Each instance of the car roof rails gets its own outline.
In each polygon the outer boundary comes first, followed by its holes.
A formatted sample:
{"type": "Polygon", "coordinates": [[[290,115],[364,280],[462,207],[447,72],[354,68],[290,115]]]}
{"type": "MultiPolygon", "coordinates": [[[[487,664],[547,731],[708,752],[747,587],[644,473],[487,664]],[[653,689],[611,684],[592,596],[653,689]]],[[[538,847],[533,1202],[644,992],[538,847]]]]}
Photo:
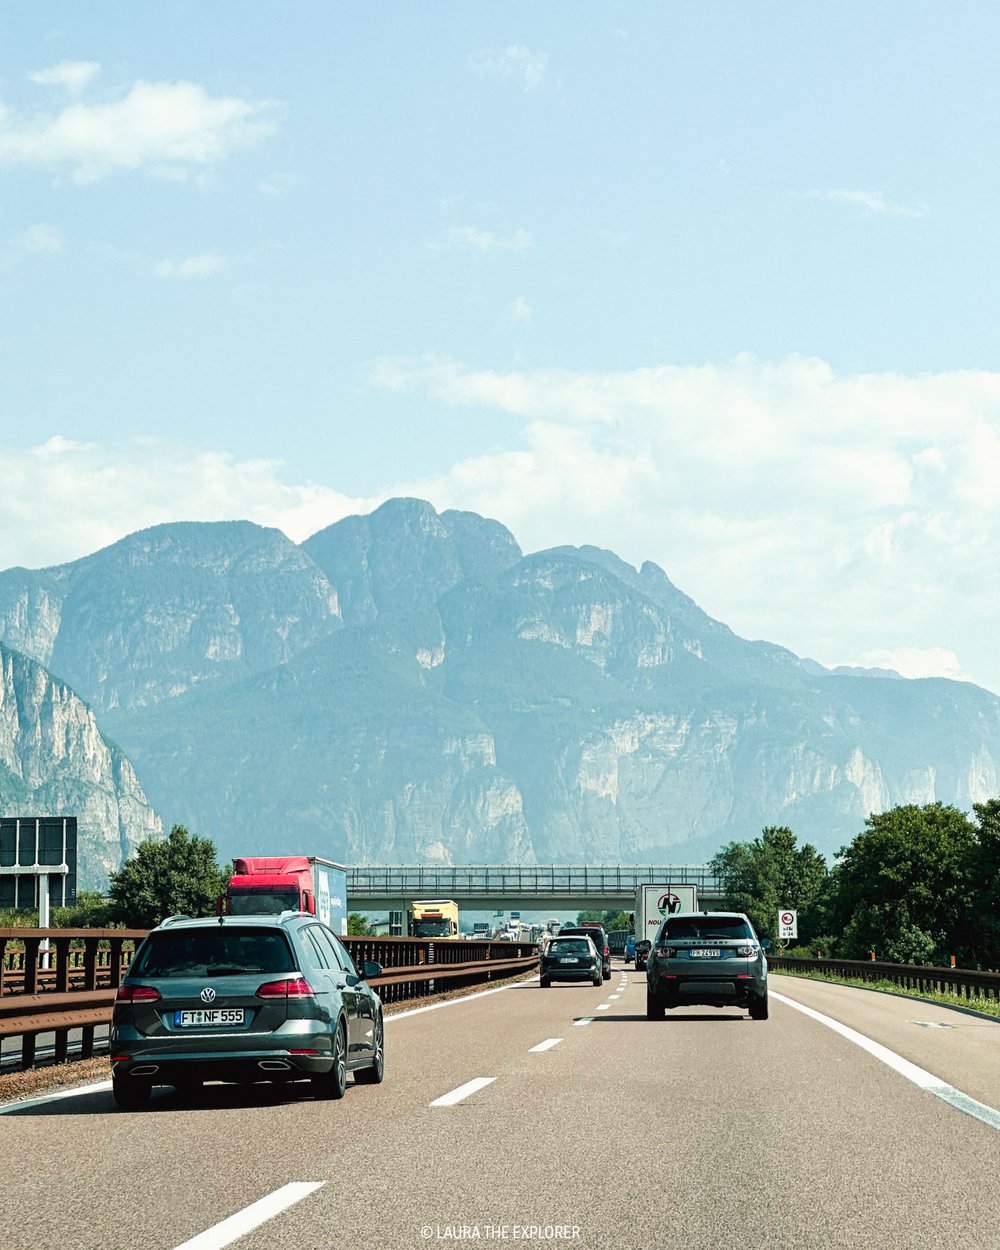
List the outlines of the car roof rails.
{"type": "Polygon", "coordinates": [[[161,921],[158,927],[163,928],[167,927],[176,922],[191,920],[191,916],[187,914],[174,914],[161,921]]]}

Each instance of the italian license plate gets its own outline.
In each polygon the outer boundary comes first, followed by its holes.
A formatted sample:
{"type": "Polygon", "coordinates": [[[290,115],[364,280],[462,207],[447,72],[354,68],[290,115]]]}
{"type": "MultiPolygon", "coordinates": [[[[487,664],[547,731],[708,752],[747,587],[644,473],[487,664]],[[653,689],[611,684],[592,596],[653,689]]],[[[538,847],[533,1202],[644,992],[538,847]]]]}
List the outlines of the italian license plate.
{"type": "Polygon", "coordinates": [[[575,957],[560,957],[558,961],[561,964],[577,964],[579,961],[579,959],[575,957]]]}
{"type": "Polygon", "coordinates": [[[691,958],[721,958],[721,948],[697,948],[690,951],[691,958]]]}
{"type": "Polygon", "coordinates": [[[183,1011],[179,1010],[174,1012],[174,1026],[180,1028],[203,1027],[229,1027],[242,1026],[244,1022],[244,1009],[200,1009],[183,1011]]]}

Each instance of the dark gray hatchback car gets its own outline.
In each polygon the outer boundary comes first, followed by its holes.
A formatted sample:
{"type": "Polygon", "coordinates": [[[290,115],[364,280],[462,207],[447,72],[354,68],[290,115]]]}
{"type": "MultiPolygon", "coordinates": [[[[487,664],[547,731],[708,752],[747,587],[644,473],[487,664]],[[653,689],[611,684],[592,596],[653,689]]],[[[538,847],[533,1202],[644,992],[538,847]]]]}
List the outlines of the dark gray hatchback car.
{"type": "Polygon", "coordinates": [[[768,939],[759,939],[748,917],[743,913],[704,912],[669,915],[661,924],[648,955],[647,966],[647,1019],[664,1019],[665,1009],[688,1005],[739,1006],[748,1010],[752,1019],[763,1020],[768,1018],[767,968],[765,952],[771,945],[768,939]]]}
{"type": "Polygon", "coordinates": [[[343,1098],[348,1071],[361,1083],[381,1083],[384,1070],[384,1031],[381,1001],[365,980],[382,972],[379,964],[367,962],[359,975],[349,953],[329,928],[310,915],[287,911],[279,916],[248,916],[199,919],[172,916],[144,939],[116,995],[110,1039],[114,1099],[121,1109],[138,1109],[148,1103],[153,1085],[169,1085],[189,1093],[208,1081],[252,1083],[308,1081],[317,1097],[343,1098]]]}

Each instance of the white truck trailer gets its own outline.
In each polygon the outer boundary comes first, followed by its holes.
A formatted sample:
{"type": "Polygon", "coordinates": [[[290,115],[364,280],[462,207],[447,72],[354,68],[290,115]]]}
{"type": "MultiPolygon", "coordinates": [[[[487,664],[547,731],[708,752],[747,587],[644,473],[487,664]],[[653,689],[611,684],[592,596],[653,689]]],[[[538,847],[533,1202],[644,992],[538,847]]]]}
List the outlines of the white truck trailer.
{"type": "Polygon", "coordinates": [[[663,919],[672,914],[697,910],[697,886],[689,884],[645,883],[638,886],[635,910],[635,938],[637,942],[644,939],[652,941],[663,919]]]}

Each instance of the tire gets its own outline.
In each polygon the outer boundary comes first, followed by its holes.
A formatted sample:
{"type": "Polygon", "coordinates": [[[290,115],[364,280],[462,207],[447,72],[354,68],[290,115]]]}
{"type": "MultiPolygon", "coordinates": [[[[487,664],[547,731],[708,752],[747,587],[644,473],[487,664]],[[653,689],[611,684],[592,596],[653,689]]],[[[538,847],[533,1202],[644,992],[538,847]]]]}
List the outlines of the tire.
{"type": "Polygon", "coordinates": [[[756,1020],[767,1020],[769,1014],[767,990],[763,995],[749,1004],[749,1014],[751,1019],[756,1020]]]}
{"type": "Polygon", "coordinates": [[[603,984],[603,977],[599,975],[595,975],[592,984],[595,988],[600,988],[603,984]]]}
{"type": "Polygon", "coordinates": [[[346,1034],[344,1022],[342,1019],[338,1024],[334,1039],[333,1052],[333,1062],[329,1072],[312,1077],[313,1088],[317,1098],[333,1100],[342,1099],[346,1092],[346,1034]]]}
{"type": "Polygon", "coordinates": [[[551,982],[549,978],[541,977],[540,980],[540,988],[550,988],[551,982]]]}
{"type": "Polygon", "coordinates": [[[610,980],[611,975],[610,970],[602,973],[602,981],[610,980]]]}
{"type": "Polygon", "coordinates": [[[378,1084],[382,1082],[384,1074],[384,1027],[381,1011],[375,1023],[374,1036],[374,1054],[371,1066],[356,1070],[354,1074],[355,1083],[366,1084],[378,1084]]]}
{"type": "Polygon", "coordinates": [[[646,1018],[649,1020],[663,1020],[665,1017],[665,1006],[662,1001],[647,994],[646,1005],[646,1018]]]}
{"type": "Polygon", "coordinates": [[[120,1078],[113,1077],[112,1082],[113,1099],[119,1110],[130,1111],[142,1110],[149,1105],[152,1087],[149,1083],[134,1079],[120,1078]]]}

